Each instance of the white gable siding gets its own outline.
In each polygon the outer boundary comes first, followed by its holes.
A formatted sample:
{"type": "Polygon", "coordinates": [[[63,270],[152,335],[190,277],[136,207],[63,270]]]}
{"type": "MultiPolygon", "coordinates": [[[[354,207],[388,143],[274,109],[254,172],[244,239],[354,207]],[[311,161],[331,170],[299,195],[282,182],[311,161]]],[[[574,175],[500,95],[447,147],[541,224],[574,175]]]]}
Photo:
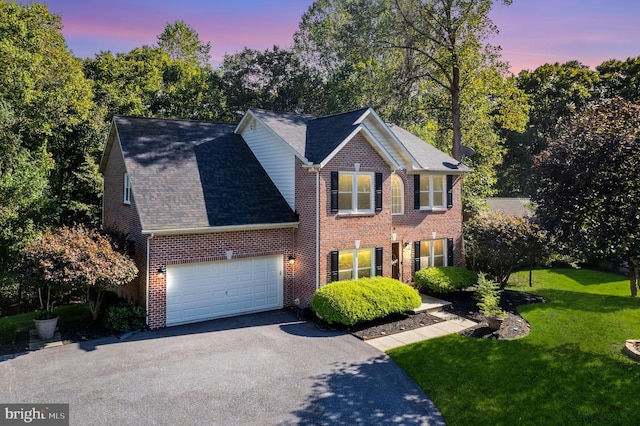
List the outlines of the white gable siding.
{"type": "Polygon", "coordinates": [[[293,152],[286,144],[281,141],[260,121],[256,120],[254,127],[253,122],[244,128],[241,134],[244,139],[252,151],[292,209],[295,211],[295,157],[293,152]]]}
{"type": "Polygon", "coordinates": [[[363,124],[383,147],[392,157],[398,164],[403,165],[403,168],[407,168],[406,165],[406,160],[400,153],[395,143],[392,143],[392,138],[388,135],[387,131],[382,129],[379,123],[370,116],[369,116],[364,120],[363,124]]]}

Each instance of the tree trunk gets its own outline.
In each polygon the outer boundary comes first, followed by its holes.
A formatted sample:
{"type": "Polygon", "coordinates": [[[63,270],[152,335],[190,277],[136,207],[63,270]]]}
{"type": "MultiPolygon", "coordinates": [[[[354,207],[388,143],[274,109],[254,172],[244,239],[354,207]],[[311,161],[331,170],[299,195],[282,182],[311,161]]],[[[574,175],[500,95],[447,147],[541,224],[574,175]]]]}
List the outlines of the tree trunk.
{"type": "Polygon", "coordinates": [[[629,263],[630,291],[632,297],[638,297],[638,283],[640,276],[640,271],[638,268],[639,258],[630,258],[629,263]]]}
{"type": "Polygon", "coordinates": [[[452,129],[453,133],[452,138],[452,157],[460,162],[462,160],[460,151],[461,141],[461,122],[460,99],[460,70],[458,66],[454,64],[452,71],[451,96],[452,129]]]}

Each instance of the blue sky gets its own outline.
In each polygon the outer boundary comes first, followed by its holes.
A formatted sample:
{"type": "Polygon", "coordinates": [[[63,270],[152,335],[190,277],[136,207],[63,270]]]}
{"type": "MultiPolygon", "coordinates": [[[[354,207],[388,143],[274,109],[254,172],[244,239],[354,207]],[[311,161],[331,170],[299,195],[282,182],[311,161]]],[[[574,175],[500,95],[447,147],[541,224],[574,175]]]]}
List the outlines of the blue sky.
{"type": "MultiPolygon", "coordinates": [[[[78,57],[91,57],[101,51],[126,52],[138,46],[154,44],[168,21],[183,20],[199,33],[201,40],[212,44],[212,64],[217,67],[225,53],[234,53],[246,47],[261,50],[277,45],[288,47],[302,15],[314,1],[310,0],[234,0],[48,0],[47,4],[52,12],[62,15],[65,37],[69,46],[78,57]]],[[[509,7],[497,1],[491,16],[501,33],[490,41],[502,47],[502,57],[511,64],[512,70],[517,73],[522,69],[533,69],[545,63],[561,62],[576,59],[592,68],[606,60],[640,56],[640,0],[514,0],[509,7]]]]}

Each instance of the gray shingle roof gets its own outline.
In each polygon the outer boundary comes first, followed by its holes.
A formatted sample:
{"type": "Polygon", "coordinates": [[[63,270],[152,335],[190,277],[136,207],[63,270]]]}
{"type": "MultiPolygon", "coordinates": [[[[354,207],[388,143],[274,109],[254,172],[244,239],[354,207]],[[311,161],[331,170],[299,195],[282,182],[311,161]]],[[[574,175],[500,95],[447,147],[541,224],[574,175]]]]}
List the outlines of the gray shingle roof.
{"type": "Polygon", "coordinates": [[[506,197],[502,198],[496,197],[498,198],[487,198],[487,203],[490,210],[491,211],[518,217],[529,217],[533,216],[533,207],[529,198],[515,198],[517,197],[510,198],[506,197]]]}
{"type": "Polygon", "coordinates": [[[421,168],[429,171],[454,172],[471,172],[470,168],[463,164],[459,164],[459,162],[433,146],[404,129],[394,124],[386,124],[393,133],[417,162],[421,168]]]}
{"type": "Polygon", "coordinates": [[[291,223],[298,219],[244,141],[241,136],[234,134],[235,125],[182,120],[168,120],[115,116],[114,120],[122,147],[126,166],[131,179],[132,190],[144,230],[160,230],[240,225],[291,223]]]}
{"type": "Polygon", "coordinates": [[[315,116],[290,113],[284,113],[255,109],[250,110],[255,116],[261,120],[267,125],[296,151],[300,156],[305,157],[305,143],[307,128],[307,122],[316,118],[315,116]]]}
{"type": "Polygon", "coordinates": [[[311,162],[315,164],[319,164],[341,144],[353,131],[358,126],[354,123],[369,109],[367,108],[357,110],[340,114],[317,118],[307,122],[305,153],[305,157],[311,162]]]}

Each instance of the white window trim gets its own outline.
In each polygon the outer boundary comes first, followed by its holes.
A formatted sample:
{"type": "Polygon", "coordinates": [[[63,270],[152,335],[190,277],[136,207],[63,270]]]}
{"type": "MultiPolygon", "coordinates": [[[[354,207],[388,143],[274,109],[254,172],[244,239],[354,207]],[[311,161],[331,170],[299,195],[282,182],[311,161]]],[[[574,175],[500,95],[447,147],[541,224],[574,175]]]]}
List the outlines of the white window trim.
{"type": "Polygon", "coordinates": [[[405,200],[404,193],[404,181],[401,177],[396,174],[392,174],[391,176],[392,208],[392,215],[403,215],[404,213],[404,204],[405,200]],[[393,212],[393,181],[396,180],[400,183],[400,212],[393,212]]]}
{"type": "MultiPolygon", "coordinates": [[[[338,171],[338,178],[342,175],[350,175],[352,182],[352,204],[351,209],[346,209],[340,208],[338,212],[340,214],[365,214],[374,213],[375,189],[375,173],[371,172],[342,172],[338,171]],[[369,209],[365,209],[359,210],[357,207],[358,199],[357,194],[358,196],[357,186],[358,176],[369,176],[370,180],[369,202],[369,209]]],[[[339,185],[338,183],[338,197],[340,196],[339,185]]]]}
{"type": "Polygon", "coordinates": [[[130,179],[128,173],[125,172],[124,175],[123,199],[123,203],[129,205],[131,202],[131,184],[130,179]]]}
{"type": "Polygon", "coordinates": [[[426,240],[421,240],[421,243],[426,241],[430,242],[429,247],[431,252],[427,255],[422,254],[422,248],[421,246],[420,259],[421,259],[420,264],[421,268],[429,267],[433,267],[435,258],[434,251],[434,241],[442,241],[443,247],[443,255],[442,253],[443,261],[443,266],[448,266],[448,246],[446,238],[442,238],[438,239],[426,240]],[[422,265],[422,258],[429,258],[428,265],[422,265]]]}
{"type": "MultiPolygon", "coordinates": [[[[376,260],[375,248],[365,248],[362,249],[338,250],[338,256],[342,253],[352,253],[353,257],[353,268],[348,270],[347,269],[341,270],[338,264],[338,278],[344,272],[351,271],[351,279],[358,279],[358,275],[357,273],[360,269],[358,263],[358,252],[369,251],[370,253],[371,264],[369,269],[370,271],[370,277],[375,276],[376,260]]],[[[337,279],[341,280],[340,278],[337,279]]]]}
{"type": "Polygon", "coordinates": [[[429,193],[429,205],[426,206],[420,205],[420,210],[439,211],[443,211],[447,210],[447,186],[446,175],[421,175],[425,177],[429,177],[429,188],[427,189],[420,187],[420,199],[422,199],[422,193],[429,193]],[[438,178],[442,180],[442,205],[434,205],[434,178],[438,178]]]}

